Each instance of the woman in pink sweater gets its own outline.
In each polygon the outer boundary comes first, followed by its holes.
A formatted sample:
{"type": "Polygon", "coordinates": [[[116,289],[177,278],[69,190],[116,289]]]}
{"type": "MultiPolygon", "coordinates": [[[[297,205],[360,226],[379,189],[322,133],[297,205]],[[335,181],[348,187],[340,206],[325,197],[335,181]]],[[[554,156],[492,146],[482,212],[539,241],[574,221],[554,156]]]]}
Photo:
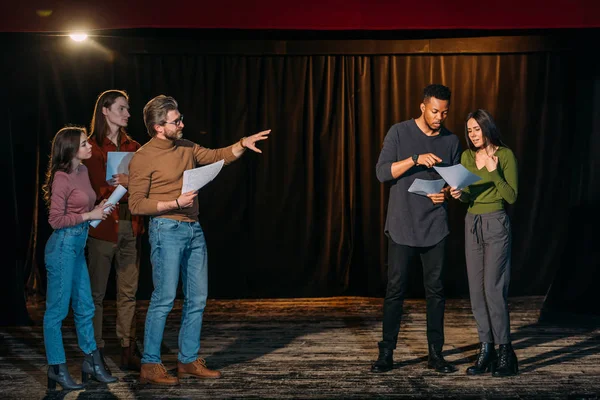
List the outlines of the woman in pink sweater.
{"type": "Polygon", "coordinates": [[[80,161],[91,157],[91,147],[88,142],[85,127],[65,127],[57,132],[53,140],[50,160],[43,189],[44,197],[49,209],[49,222],[54,230],[45,247],[45,260],[47,275],[46,309],[43,322],[44,340],[48,362],[48,389],[54,389],[57,383],[64,389],[82,389],[84,385],[76,384],[68,372],[61,330],[62,322],[68,313],[69,303],[72,305],[79,347],[84,352],[85,356],[82,366],[82,379],[84,383],[91,377],[106,384],[118,380],[110,375],[96,346],[92,321],[94,310],[87,267],[84,252],[89,226],[88,220],[104,220],[108,215],[103,209],[111,210],[112,206],[104,201],[94,207],[96,196],[91,186],[86,167],[80,161]]]}

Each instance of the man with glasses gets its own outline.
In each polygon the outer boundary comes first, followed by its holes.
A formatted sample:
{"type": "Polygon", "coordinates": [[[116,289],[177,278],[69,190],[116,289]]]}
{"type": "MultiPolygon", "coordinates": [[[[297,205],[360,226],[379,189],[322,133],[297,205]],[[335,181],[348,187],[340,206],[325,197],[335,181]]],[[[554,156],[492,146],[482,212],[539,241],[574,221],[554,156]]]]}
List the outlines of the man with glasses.
{"type": "Polygon", "coordinates": [[[208,378],[221,378],[221,372],[210,370],[203,359],[199,357],[201,325],[207,297],[207,254],[205,238],[198,220],[198,209],[197,192],[181,193],[184,171],[202,165],[224,160],[226,165],[241,157],[247,149],[261,153],[255,143],[267,139],[270,129],[248,137],[244,137],[231,146],[218,149],[207,149],[187,140],[182,139],[184,124],[175,98],[161,95],[149,101],[143,111],[145,125],[152,139],[136,152],[129,166],[129,203],[132,214],[152,216],[149,226],[154,289],[146,317],[144,348],[140,377],[140,383],[175,385],[184,377],[208,378]],[[179,339],[177,377],[170,376],[161,362],[160,350],[166,319],[174,304],[180,272],[182,279],[184,301],[179,339]]]}

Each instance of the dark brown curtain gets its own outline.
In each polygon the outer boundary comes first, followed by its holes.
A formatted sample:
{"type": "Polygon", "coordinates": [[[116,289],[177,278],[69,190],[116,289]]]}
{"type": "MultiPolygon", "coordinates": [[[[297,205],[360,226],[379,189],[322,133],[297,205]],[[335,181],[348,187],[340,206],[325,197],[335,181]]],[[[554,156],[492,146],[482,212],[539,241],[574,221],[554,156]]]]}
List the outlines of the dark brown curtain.
{"type": "MultiPolygon", "coordinates": [[[[149,99],[161,93],[175,96],[186,119],[185,137],[212,148],[225,146],[259,130],[272,129],[271,138],[262,145],[263,155],[247,154],[200,192],[200,221],[207,235],[211,298],[328,296],[345,294],[379,296],[384,293],[386,277],[386,241],[383,233],[388,189],[376,180],[374,168],[385,134],[393,123],[418,116],[422,88],[432,81],[448,85],[454,93],[447,125],[464,142],[464,118],[468,112],[481,107],[491,111],[518,159],[520,172],[519,200],[508,209],[514,228],[514,250],[511,295],[545,294],[567,245],[569,208],[580,201],[569,194],[588,184],[589,176],[573,170],[573,156],[580,143],[572,137],[591,137],[591,115],[582,116],[574,133],[574,119],[579,101],[592,101],[595,94],[576,85],[583,73],[593,81],[593,70],[583,68],[578,54],[572,50],[498,54],[298,55],[210,55],[165,49],[144,54],[91,49],[43,47],[39,51],[22,50],[17,63],[5,67],[6,100],[11,106],[4,119],[10,126],[14,202],[10,206],[16,216],[16,254],[32,294],[44,292],[43,246],[51,232],[40,196],[40,186],[48,158],[50,141],[56,131],[66,123],[89,125],[96,95],[109,87],[129,91],[132,108],[129,133],[143,144],[149,139],[143,126],[141,109],[149,99]]],[[[446,288],[448,296],[468,296],[464,259],[463,219],[466,209],[462,204],[450,203],[451,230],[446,288]]],[[[144,237],[139,298],[148,298],[152,290],[148,241],[144,237]]],[[[422,295],[420,266],[416,262],[411,294],[422,295]]],[[[581,153],[577,162],[587,163],[593,154],[581,153]]]]}

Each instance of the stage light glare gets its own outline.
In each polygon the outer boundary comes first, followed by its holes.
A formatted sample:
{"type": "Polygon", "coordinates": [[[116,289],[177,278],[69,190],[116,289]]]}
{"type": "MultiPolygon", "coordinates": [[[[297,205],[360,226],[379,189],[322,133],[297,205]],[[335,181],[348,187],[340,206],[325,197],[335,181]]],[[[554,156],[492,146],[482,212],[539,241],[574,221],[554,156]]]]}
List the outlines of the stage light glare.
{"type": "Polygon", "coordinates": [[[36,10],[36,14],[41,17],[47,17],[51,16],[53,11],[51,10],[46,10],[38,9],[40,10],[36,10]]]}
{"type": "Polygon", "coordinates": [[[79,42],[81,42],[88,38],[87,34],[79,32],[77,33],[72,33],[68,36],[73,40],[79,42]]]}

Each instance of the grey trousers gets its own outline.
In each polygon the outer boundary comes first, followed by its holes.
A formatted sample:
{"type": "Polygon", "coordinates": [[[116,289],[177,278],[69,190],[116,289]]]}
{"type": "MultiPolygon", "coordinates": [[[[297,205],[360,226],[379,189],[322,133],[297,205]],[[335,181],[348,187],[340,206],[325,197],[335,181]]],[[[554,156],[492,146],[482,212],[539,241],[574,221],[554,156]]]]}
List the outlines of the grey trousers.
{"type": "Polygon", "coordinates": [[[480,342],[502,344],[510,343],[510,320],[507,300],[510,279],[512,238],[510,221],[504,210],[478,215],[467,213],[465,220],[465,242],[466,260],[471,304],[474,317],[476,321],[480,342]]]}
{"type": "Polygon", "coordinates": [[[139,239],[133,235],[131,220],[119,220],[118,243],[88,237],[88,267],[93,299],[95,307],[95,313],[93,321],[95,339],[98,347],[103,348],[105,343],[102,337],[103,323],[103,302],[111,269],[114,259],[115,263],[117,285],[116,302],[117,309],[116,324],[116,333],[123,347],[129,347],[131,342],[135,340],[136,332],[136,295],[138,287],[139,269],[139,239]]]}

